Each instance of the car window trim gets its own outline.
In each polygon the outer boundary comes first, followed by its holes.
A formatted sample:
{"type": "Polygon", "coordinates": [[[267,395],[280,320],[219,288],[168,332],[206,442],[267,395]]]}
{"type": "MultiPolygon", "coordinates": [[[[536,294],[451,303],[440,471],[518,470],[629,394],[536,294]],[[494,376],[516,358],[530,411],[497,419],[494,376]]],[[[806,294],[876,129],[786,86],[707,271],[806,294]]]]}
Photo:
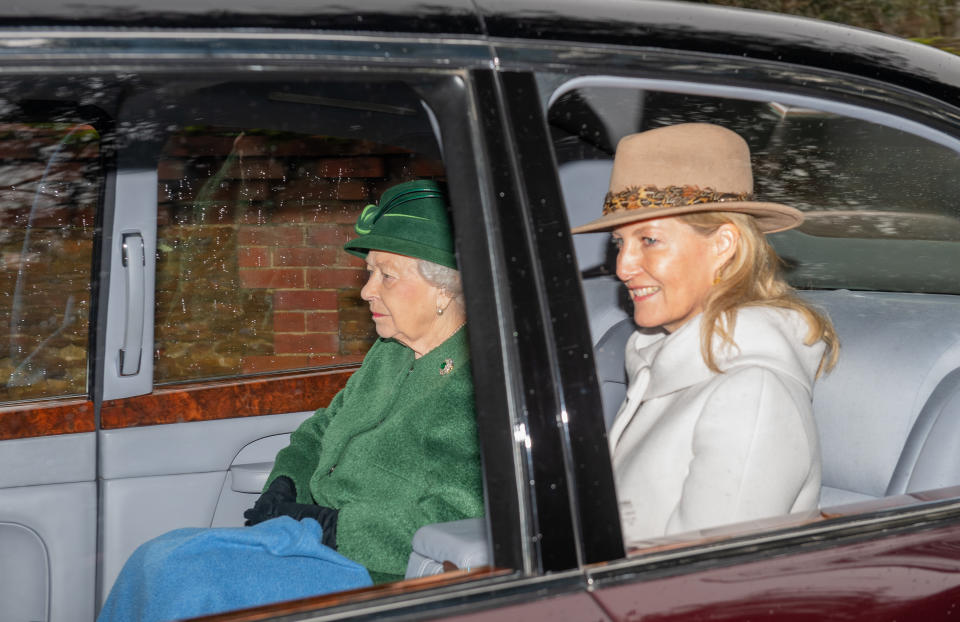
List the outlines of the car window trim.
{"type": "Polygon", "coordinates": [[[777,91],[750,86],[699,83],[688,80],[674,80],[603,74],[577,76],[563,83],[552,94],[548,102],[548,108],[560,97],[566,93],[579,88],[619,88],[644,90],[762,102],[774,102],[804,108],[808,108],[856,119],[902,131],[938,144],[960,153],[960,138],[916,121],[870,107],[786,91],[777,91]]]}
{"type": "Polygon", "coordinates": [[[526,200],[525,213],[531,254],[537,259],[531,265],[536,271],[543,325],[552,328],[545,332],[553,380],[558,396],[555,429],[559,438],[566,477],[570,487],[569,500],[579,563],[584,564],[620,558],[624,552],[616,497],[591,343],[579,272],[572,243],[546,118],[537,98],[537,84],[530,72],[499,71],[498,75],[503,84],[504,111],[510,125],[517,167],[521,170],[521,178],[526,200]]]}

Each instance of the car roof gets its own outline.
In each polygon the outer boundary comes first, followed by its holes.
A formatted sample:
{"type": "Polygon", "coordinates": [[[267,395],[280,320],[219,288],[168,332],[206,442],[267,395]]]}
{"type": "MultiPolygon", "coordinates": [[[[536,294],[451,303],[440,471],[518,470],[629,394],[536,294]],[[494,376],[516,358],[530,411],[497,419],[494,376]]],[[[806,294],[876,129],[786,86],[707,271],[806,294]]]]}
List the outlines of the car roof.
{"type": "Polygon", "coordinates": [[[412,0],[272,0],[267,7],[259,0],[86,0],[35,0],[0,5],[0,26],[62,27],[79,26],[174,28],[245,28],[429,34],[561,42],[585,42],[687,50],[785,62],[845,72],[910,88],[947,101],[960,101],[960,60],[955,55],[897,37],[843,25],[773,13],[667,0],[494,0],[445,0],[435,3],[412,0]]]}

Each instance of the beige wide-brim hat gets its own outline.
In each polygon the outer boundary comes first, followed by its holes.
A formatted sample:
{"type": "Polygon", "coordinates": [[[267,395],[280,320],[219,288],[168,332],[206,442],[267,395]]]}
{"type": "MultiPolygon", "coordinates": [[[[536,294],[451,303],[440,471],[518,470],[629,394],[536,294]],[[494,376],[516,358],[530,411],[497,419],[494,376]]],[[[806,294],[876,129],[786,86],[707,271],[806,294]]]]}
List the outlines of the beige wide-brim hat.
{"type": "Polygon", "coordinates": [[[699,212],[724,211],[745,213],[754,217],[760,232],[771,233],[794,228],[803,222],[803,213],[794,208],[776,203],[753,201],[753,179],[748,145],[738,134],[720,126],[703,123],[690,123],[668,126],[626,136],[617,145],[609,188],[603,207],[603,216],[587,224],[573,228],[572,233],[607,231],[632,222],[699,212]]]}

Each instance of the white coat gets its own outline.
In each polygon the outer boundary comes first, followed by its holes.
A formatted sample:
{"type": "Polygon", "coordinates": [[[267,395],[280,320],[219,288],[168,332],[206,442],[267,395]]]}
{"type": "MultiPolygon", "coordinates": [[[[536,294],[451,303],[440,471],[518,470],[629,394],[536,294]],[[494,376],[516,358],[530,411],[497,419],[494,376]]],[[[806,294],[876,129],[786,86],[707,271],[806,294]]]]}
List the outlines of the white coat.
{"type": "Polygon", "coordinates": [[[821,341],[809,346],[802,343],[809,327],[798,312],[766,307],[745,307],[738,312],[734,338],[738,348],[715,345],[715,359],[723,373],[718,374],[707,368],[700,351],[701,314],[671,334],[636,331],[626,345],[626,364],[629,382],[626,398],[611,426],[609,439],[625,544],[635,547],[648,538],[817,508],[821,476],[818,436],[812,413],[812,386],[825,345],[821,341]]]}

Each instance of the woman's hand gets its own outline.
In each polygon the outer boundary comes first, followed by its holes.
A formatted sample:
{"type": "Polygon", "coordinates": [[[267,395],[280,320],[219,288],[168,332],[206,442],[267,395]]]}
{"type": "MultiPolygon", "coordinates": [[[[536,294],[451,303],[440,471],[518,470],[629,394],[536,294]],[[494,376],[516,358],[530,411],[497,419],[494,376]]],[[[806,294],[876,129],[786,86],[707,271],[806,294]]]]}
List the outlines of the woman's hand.
{"type": "Polygon", "coordinates": [[[336,550],[336,528],[339,510],[314,504],[303,504],[292,502],[279,504],[277,516],[287,515],[299,521],[305,518],[313,518],[320,524],[323,532],[322,544],[336,550]]]}
{"type": "Polygon", "coordinates": [[[288,477],[280,476],[275,479],[264,493],[259,497],[254,506],[244,512],[245,526],[252,526],[280,515],[279,505],[296,502],[296,490],[294,482],[288,477]]]}

